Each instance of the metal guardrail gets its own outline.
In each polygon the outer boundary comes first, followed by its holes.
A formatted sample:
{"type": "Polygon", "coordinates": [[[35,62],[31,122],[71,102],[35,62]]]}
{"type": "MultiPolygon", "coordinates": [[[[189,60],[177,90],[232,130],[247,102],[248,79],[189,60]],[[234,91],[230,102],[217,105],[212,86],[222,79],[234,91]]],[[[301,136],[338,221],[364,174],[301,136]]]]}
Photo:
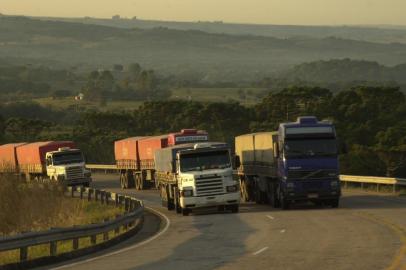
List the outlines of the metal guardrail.
{"type": "Polygon", "coordinates": [[[79,238],[90,238],[91,245],[97,245],[97,235],[103,234],[103,241],[109,241],[109,232],[115,231],[115,235],[119,235],[121,227],[124,232],[128,232],[136,228],[136,223],[142,220],[144,208],[143,202],[131,197],[101,190],[89,188],[77,187],[68,187],[67,191],[71,197],[79,197],[83,199],[99,201],[103,204],[115,204],[115,206],[123,206],[125,211],[124,215],[118,216],[112,220],[105,220],[103,223],[77,226],[66,228],[55,228],[47,231],[23,233],[18,235],[6,237],[0,237],[0,251],[6,251],[20,249],[20,262],[26,262],[28,258],[28,247],[44,244],[50,244],[50,256],[57,256],[57,243],[60,241],[72,240],[72,250],[79,250],[79,238]]]}
{"type": "Polygon", "coordinates": [[[398,186],[406,186],[406,179],[398,178],[381,177],[365,176],[342,175],[340,175],[340,181],[343,182],[345,187],[347,186],[347,183],[359,183],[361,186],[361,188],[364,188],[364,184],[374,184],[376,185],[376,189],[379,193],[380,186],[383,185],[392,185],[393,187],[393,192],[396,192],[398,186]]]}
{"type": "MultiPolygon", "coordinates": [[[[365,176],[342,175],[340,175],[340,181],[344,183],[344,186],[347,186],[347,183],[359,183],[363,189],[364,184],[376,184],[377,191],[379,191],[381,185],[393,185],[393,190],[395,193],[398,186],[406,186],[406,179],[398,178],[379,177],[365,176]]],[[[112,165],[94,164],[87,164],[86,167],[92,170],[101,170],[105,172],[118,170],[117,166],[113,164],[112,165]]]]}

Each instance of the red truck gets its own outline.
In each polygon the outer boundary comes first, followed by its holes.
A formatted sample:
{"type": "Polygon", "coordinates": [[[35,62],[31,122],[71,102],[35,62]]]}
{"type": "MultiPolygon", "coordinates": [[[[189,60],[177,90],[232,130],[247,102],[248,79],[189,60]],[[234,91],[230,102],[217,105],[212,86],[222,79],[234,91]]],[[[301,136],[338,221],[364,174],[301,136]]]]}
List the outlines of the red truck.
{"type": "Polygon", "coordinates": [[[121,140],[115,142],[115,158],[117,166],[120,171],[120,184],[123,189],[135,187],[138,191],[153,186],[157,187],[157,183],[155,175],[155,164],[154,157],[155,151],[167,147],[187,143],[208,141],[208,133],[205,131],[193,129],[184,129],[179,132],[158,136],[133,137],[121,140]]]}
{"type": "Polygon", "coordinates": [[[29,181],[33,180],[42,181],[49,180],[69,185],[75,185],[79,184],[88,186],[91,181],[91,172],[85,169],[85,164],[83,156],[80,150],[76,149],[75,144],[70,141],[45,141],[47,142],[24,143],[19,143],[0,145],[0,173],[13,173],[24,177],[29,181]]]}

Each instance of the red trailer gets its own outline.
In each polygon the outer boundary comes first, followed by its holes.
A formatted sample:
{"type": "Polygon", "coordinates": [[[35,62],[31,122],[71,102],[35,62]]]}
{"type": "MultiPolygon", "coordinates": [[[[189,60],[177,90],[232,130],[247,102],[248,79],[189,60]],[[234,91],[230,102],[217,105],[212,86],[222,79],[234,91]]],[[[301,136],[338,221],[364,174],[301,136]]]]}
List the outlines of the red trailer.
{"type": "Polygon", "coordinates": [[[159,136],[145,137],[133,137],[121,140],[115,142],[115,157],[117,166],[120,171],[120,183],[122,188],[129,188],[134,187],[139,190],[158,184],[155,180],[155,164],[154,157],[155,151],[169,146],[188,143],[208,141],[208,132],[194,129],[184,129],[179,132],[159,136]]]}
{"type": "Polygon", "coordinates": [[[59,148],[69,148],[73,149],[76,148],[74,142],[70,141],[47,141],[45,142],[37,142],[33,143],[25,144],[16,148],[17,159],[20,171],[25,174],[46,174],[46,162],[45,160],[47,152],[58,151],[59,148]]]}
{"type": "Polygon", "coordinates": [[[17,158],[16,151],[17,147],[18,147],[23,145],[27,143],[12,143],[8,144],[2,145],[0,147],[0,172],[3,173],[18,173],[19,171],[17,158]]]}

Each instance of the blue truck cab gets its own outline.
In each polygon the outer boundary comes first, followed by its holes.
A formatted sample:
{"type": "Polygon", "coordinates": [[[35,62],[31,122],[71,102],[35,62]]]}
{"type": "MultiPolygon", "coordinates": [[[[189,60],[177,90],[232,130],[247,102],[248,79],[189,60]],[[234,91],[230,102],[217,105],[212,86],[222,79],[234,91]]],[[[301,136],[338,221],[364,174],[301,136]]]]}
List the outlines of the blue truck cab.
{"type": "Polygon", "coordinates": [[[339,178],[339,170],[337,142],[335,127],[331,122],[325,121],[318,121],[316,117],[312,116],[298,117],[296,122],[283,123],[279,124],[278,135],[277,150],[275,151],[277,166],[277,174],[279,185],[279,201],[283,209],[288,207],[292,202],[303,201],[312,201],[317,204],[327,204],[333,207],[338,207],[341,194],[341,190],[339,178]]]}

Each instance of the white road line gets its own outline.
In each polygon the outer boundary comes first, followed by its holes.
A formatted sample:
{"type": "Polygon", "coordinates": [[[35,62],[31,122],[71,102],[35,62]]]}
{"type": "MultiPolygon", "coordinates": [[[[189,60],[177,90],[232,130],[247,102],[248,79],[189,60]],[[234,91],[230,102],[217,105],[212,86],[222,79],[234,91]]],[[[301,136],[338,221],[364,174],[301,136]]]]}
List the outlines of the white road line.
{"type": "Polygon", "coordinates": [[[144,245],[154,240],[164,234],[168,229],[170,225],[170,221],[168,217],[162,213],[158,211],[148,207],[145,207],[145,208],[164,218],[166,222],[164,229],[157,234],[152,237],[141,242],[123,249],[106,254],[81,261],[61,266],[50,269],[58,270],[56,269],[62,269],[79,265],[97,260],[115,255],[126,252],[130,250],[135,249],[144,245]]]}
{"type": "Polygon", "coordinates": [[[253,253],[253,255],[257,255],[263,252],[269,248],[270,247],[265,247],[253,253]]]}
{"type": "Polygon", "coordinates": [[[287,230],[283,229],[279,232],[281,233],[285,233],[286,231],[287,230]]]}
{"type": "Polygon", "coordinates": [[[272,220],[274,220],[274,217],[270,215],[267,215],[265,216],[272,220]]]}

